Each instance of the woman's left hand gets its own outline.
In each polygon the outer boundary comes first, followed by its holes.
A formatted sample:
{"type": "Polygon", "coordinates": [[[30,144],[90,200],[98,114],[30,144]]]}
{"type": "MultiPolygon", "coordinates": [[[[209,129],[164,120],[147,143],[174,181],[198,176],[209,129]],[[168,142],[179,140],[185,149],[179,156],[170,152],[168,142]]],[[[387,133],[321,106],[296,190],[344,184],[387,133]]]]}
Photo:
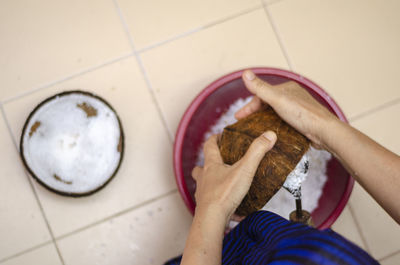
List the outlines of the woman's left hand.
{"type": "Polygon", "coordinates": [[[196,211],[200,210],[211,209],[215,210],[221,214],[227,221],[231,216],[239,205],[250,188],[253,178],[260,162],[264,156],[274,145],[277,139],[276,133],[268,131],[253,141],[245,155],[233,165],[226,165],[223,161],[217,143],[217,136],[215,135],[209,138],[204,145],[204,155],[205,157],[204,168],[196,167],[192,170],[192,175],[197,184],[195,196],[197,206],[196,211]]]}
{"type": "Polygon", "coordinates": [[[222,244],[224,234],[225,226],[231,216],[239,205],[251,186],[252,181],[259,164],[264,156],[274,145],[277,139],[276,133],[268,131],[253,141],[245,155],[233,165],[226,165],[223,161],[217,143],[217,136],[215,135],[209,138],[204,145],[204,153],[205,159],[204,168],[195,167],[192,173],[193,178],[196,180],[197,186],[195,196],[197,205],[193,221],[186,244],[181,265],[213,264],[217,265],[221,264],[222,244]]]}

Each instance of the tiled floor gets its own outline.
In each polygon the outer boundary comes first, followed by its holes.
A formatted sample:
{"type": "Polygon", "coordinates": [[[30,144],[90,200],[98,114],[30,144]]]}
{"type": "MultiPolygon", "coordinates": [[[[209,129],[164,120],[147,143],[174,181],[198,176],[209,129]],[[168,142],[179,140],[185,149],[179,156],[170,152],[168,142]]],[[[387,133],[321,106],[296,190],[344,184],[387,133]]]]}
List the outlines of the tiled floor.
{"type": "MultiPolygon", "coordinates": [[[[275,0],[163,1],[159,0],[43,1],[10,0],[0,2],[0,103],[2,111],[0,115],[0,264],[159,264],[182,251],[191,218],[177,192],[171,165],[172,141],[181,115],[194,96],[206,85],[227,72],[251,66],[269,66],[288,69],[304,74],[325,88],[340,105],[353,125],[394,152],[400,155],[400,122],[400,86],[397,78],[400,73],[400,2],[396,0],[381,1],[275,0]],[[23,123],[31,109],[43,99],[61,90],[80,89],[95,92],[108,100],[116,109],[122,120],[127,138],[125,159],[117,176],[105,189],[87,198],[71,199],[50,193],[27,176],[18,157],[17,145],[23,123]]],[[[371,198],[360,186],[356,185],[349,203],[333,228],[366,250],[383,264],[400,264],[400,228],[371,198]]]]}

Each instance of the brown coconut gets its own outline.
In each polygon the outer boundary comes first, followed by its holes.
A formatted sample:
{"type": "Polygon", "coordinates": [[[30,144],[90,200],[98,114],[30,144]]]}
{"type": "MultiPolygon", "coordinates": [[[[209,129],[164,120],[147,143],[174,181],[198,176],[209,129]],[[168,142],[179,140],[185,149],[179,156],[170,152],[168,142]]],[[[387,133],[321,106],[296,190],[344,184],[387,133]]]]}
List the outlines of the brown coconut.
{"type": "Polygon", "coordinates": [[[221,137],[218,143],[223,160],[227,164],[231,165],[236,162],[245,154],[253,140],[258,137],[264,132],[269,130],[274,131],[277,135],[277,141],[273,148],[264,157],[260,163],[249,191],[237,209],[236,214],[242,216],[246,216],[262,208],[282,186],[290,172],[294,169],[303,156],[309,148],[309,140],[280,118],[272,108],[265,105],[262,109],[235,123],[229,126],[225,127],[221,137]]]}

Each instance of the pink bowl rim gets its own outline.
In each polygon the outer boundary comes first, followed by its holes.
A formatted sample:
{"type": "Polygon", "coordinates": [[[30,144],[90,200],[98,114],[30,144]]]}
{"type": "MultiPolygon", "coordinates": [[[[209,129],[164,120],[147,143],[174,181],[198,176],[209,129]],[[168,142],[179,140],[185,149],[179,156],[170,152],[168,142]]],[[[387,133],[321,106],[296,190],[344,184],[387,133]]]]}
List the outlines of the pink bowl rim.
{"type": "MultiPolygon", "coordinates": [[[[317,84],[303,76],[293,72],[277,68],[265,67],[255,67],[238,70],[225,75],[210,84],[195,97],[186,110],[180,122],[176,133],[173,151],[173,159],[175,178],[179,191],[184,202],[192,214],[194,214],[195,204],[190,195],[184,178],[181,159],[184,137],[190,122],[194,114],[198,108],[208,97],[210,95],[220,87],[234,80],[241,78],[243,71],[250,69],[256,74],[264,74],[273,75],[290,79],[295,81],[309,88],[324,99],[341,121],[348,123],[348,121],[342,111],[334,100],[320,87],[317,84]]],[[[344,193],[331,215],[322,223],[317,228],[321,230],[328,228],[332,225],[342,212],[351,194],[354,184],[354,179],[349,175],[349,176],[344,193]]]]}

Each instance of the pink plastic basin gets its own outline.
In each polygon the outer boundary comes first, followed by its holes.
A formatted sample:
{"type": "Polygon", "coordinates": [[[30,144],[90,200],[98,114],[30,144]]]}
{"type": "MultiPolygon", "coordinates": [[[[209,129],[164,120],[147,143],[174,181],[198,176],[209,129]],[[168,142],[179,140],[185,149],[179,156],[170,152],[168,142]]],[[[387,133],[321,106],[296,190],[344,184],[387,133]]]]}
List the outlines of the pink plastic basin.
{"type": "MultiPolygon", "coordinates": [[[[225,75],[208,86],[194,99],[185,112],[179,125],[176,135],[174,146],[174,171],[179,191],[186,205],[193,215],[195,206],[194,194],[195,190],[195,183],[191,176],[191,172],[195,164],[198,151],[201,146],[204,135],[229,106],[239,98],[244,98],[250,95],[241,79],[243,70],[225,75]]],[[[319,205],[312,213],[314,223],[318,229],[324,229],[329,227],[333,224],[340,214],[345,206],[350,196],[354,184],[354,180],[334,157],[328,163],[327,174],[328,172],[328,178],[319,201],[319,205]]],[[[348,122],[343,113],[333,99],[321,88],[313,82],[303,76],[284,70],[272,68],[253,68],[252,70],[261,78],[272,84],[279,84],[291,80],[298,82],[301,85],[315,98],[322,104],[343,121],[348,122]]]]}

